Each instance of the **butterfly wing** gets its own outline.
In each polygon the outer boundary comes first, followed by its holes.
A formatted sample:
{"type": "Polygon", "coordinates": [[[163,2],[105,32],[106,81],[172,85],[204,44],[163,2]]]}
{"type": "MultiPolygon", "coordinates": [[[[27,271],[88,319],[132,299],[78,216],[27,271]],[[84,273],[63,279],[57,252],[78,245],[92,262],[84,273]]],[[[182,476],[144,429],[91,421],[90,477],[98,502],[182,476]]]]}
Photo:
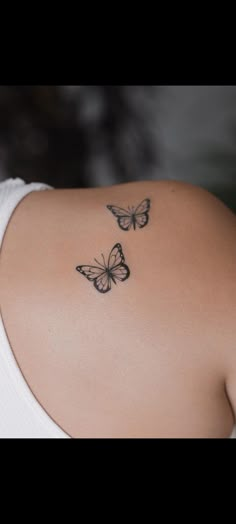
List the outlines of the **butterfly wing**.
{"type": "Polygon", "coordinates": [[[120,243],[116,243],[118,244],[115,244],[110,253],[108,261],[108,269],[111,270],[115,267],[122,264],[125,260],[124,254],[123,253],[122,248],[120,243]]]}
{"type": "Polygon", "coordinates": [[[129,211],[122,208],[116,206],[108,205],[107,207],[113,214],[117,219],[119,225],[124,231],[128,231],[131,227],[132,223],[132,216],[130,212],[129,211]]]}
{"type": "Polygon", "coordinates": [[[130,276],[130,272],[129,268],[126,264],[122,264],[118,266],[113,268],[111,272],[112,278],[112,279],[116,284],[116,280],[120,281],[124,281],[130,276]]]}
{"type": "Polygon", "coordinates": [[[93,282],[95,287],[99,292],[104,293],[108,292],[111,288],[111,279],[108,273],[105,268],[96,266],[82,265],[83,266],[78,266],[77,265],[76,270],[86,277],[88,280],[93,282]]]}
{"type": "Polygon", "coordinates": [[[150,199],[144,199],[137,207],[135,211],[135,214],[140,214],[147,213],[150,209],[150,199]]]}
{"type": "Polygon", "coordinates": [[[125,262],[125,258],[122,249],[121,245],[118,242],[112,249],[112,250],[109,256],[108,264],[108,268],[111,275],[112,280],[116,283],[116,280],[122,281],[126,280],[129,276],[130,275],[130,271],[128,267],[124,262],[125,262]]]}
{"type": "Polygon", "coordinates": [[[147,225],[148,221],[149,221],[149,217],[148,213],[150,209],[150,199],[145,199],[138,205],[135,211],[134,216],[135,225],[136,225],[140,228],[142,228],[147,225]]]}
{"type": "Polygon", "coordinates": [[[97,290],[102,293],[107,293],[111,288],[111,278],[106,270],[105,272],[95,279],[97,280],[94,281],[94,285],[97,290]]]}

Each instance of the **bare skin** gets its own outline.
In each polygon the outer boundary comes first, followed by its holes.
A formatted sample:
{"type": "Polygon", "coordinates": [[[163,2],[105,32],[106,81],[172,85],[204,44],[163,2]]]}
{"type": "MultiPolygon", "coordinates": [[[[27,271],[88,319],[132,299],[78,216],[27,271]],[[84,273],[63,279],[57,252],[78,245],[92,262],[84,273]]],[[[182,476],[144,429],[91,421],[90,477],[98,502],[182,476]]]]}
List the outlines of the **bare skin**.
{"type": "Polygon", "coordinates": [[[135,183],[98,189],[41,191],[28,194],[17,207],[9,223],[2,246],[0,269],[0,297],[1,313],[13,352],[24,376],[32,391],[49,415],[72,437],[117,437],[224,438],[230,435],[235,422],[236,402],[236,218],[231,211],[207,191],[185,183],[160,181],[135,183]],[[90,264],[103,253],[107,256],[115,243],[120,243],[130,270],[130,278],[116,285],[106,294],[99,293],[89,281],[74,269],[79,264],[90,264]],[[125,208],[139,204],[145,198],[151,198],[150,221],[143,229],[122,231],[106,205],[115,204],[125,208]]]}

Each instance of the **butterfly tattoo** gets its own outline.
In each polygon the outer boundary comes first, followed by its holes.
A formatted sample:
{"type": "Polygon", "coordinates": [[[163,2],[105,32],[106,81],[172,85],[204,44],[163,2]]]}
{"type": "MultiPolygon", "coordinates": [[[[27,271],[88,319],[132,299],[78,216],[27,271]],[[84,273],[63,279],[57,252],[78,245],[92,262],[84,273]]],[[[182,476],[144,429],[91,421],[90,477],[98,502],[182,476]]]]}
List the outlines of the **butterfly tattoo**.
{"type": "Polygon", "coordinates": [[[125,263],[125,258],[122,249],[121,245],[117,242],[112,249],[109,255],[107,265],[103,254],[102,253],[103,264],[94,259],[98,266],[94,266],[86,265],[77,266],[76,269],[90,281],[94,283],[94,287],[101,293],[106,293],[111,290],[111,286],[112,282],[117,285],[117,281],[124,281],[130,276],[130,272],[129,268],[125,263]]]}
{"type": "Polygon", "coordinates": [[[119,225],[121,229],[128,232],[133,225],[134,231],[136,228],[142,228],[148,224],[149,218],[148,213],[150,209],[150,199],[147,198],[140,203],[136,208],[132,207],[131,209],[129,206],[127,210],[116,206],[111,205],[107,205],[107,207],[113,214],[117,219],[119,225]]]}

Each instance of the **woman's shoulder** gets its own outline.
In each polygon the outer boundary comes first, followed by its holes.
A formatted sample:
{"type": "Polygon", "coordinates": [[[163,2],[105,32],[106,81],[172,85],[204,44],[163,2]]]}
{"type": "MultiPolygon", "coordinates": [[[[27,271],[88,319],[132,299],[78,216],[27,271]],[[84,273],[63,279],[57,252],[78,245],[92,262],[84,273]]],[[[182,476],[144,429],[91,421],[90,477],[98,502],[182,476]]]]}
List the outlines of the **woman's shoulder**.
{"type": "MultiPolygon", "coordinates": [[[[16,209],[9,224],[4,240],[1,258],[1,305],[6,327],[18,361],[41,401],[56,420],[66,422],[61,425],[77,435],[88,413],[92,414],[88,424],[93,424],[100,407],[104,406],[104,424],[109,426],[111,419],[109,413],[117,409],[121,413],[127,412],[128,425],[133,420],[132,407],[143,406],[143,417],[151,409],[153,417],[157,406],[161,417],[156,420],[156,434],[167,422],[165,413],[169,413],[169,421],[173,420],[174,413],[185,411],[188,427],[180,429],[176,420],[176,433],[189,434],[196,423],[196,414],[191,412],[193,404],[199,405],[199,432],[210,434],[210,428],[219,423],[218,434],[225,432],[220,425],[229,424],[229,415],[223,401],[216,404],[219,387],[233,362],[233,346],[235,339],[236,254],[236,220],[232,212],[209,192],[197,186],[175,181],[149,181],[92,189],[71,189],[34,192],[27,196],[16,209]],[[72,405],[68,411],[68,398],[72,405]]],[[[151,431],[151,416],[144,426],[147,432],[151,431]]],[[[172,432],[170,424],[165,433],[172,432]]]]}

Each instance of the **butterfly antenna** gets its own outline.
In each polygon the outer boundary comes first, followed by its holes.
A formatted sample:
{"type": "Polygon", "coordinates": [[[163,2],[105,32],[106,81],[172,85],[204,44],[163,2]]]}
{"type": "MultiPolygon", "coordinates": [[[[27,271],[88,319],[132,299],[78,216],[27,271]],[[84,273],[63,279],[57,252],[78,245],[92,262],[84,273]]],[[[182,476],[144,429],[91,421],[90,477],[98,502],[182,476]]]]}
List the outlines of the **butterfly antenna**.
{"type": "Polygon", "coordinates": [[[94,259],[95,261],[99,266],[103,267],[103,266],[95,257],[94,259]]]}
{"type": "Polygon", "coordinates": [[[106,267],[105,259],[103,254],[101,255],[103,259],[104,265],[106,267]]]}

